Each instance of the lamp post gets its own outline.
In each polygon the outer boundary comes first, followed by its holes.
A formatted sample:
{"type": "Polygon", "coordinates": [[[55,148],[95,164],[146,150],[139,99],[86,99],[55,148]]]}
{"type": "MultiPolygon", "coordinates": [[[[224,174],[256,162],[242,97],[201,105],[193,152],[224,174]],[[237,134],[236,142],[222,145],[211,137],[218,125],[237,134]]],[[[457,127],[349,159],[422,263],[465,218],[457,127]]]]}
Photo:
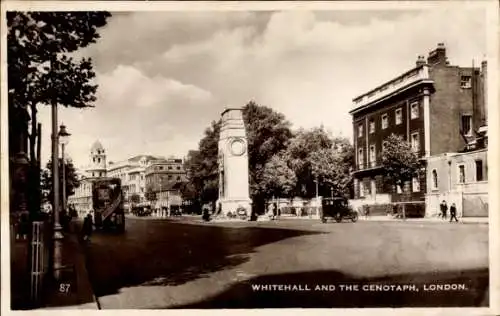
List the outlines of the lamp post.
{"type": "MultiPolygon", "coordinates": [[[[316,199],[316,214],[319,214],[319,208],[318,201],[319,203],[318,188],[318,181],[317,176],[314,181],[315,183],[316,193],[315,191],[316,199]]],[[[311,216],[311,214],[308,215],[311,216]]]]}
{"type": "Polygon", "coordinates": [[[61,144],[62,166],[62,210],[66,211],[67,209],[66,193],[66,189],[65,158],[65,145],[67,145],[69,141],[69,137],[71,134],[66,131],[66,126],[61,124],[59,132],[59,143],[61,144]]]}
{"type": "Polygon", "coordinates": [[[53,276],[57,281],[60,277],[60,272],[62,264],[62,242],[63,236],[61,230],[62,228],[60,224],[59,217],[60,208],[59,199],[59,166],[58,162],[59,158],[58,152],[59,144],[59,138],[57,122],[57,101],[54,99],[51,106],[52,124],[52,162],[53,196],[53,215],[54,223],[53,232],[54,248],[53,276]]]}

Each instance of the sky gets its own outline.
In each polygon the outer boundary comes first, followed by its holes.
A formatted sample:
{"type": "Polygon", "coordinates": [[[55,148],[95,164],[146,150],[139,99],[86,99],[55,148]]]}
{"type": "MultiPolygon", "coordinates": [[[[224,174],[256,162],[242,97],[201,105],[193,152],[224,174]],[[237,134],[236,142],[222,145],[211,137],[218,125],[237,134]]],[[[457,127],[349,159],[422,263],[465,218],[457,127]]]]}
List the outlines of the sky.
{"type": "MultiPolygon", "coordinates": [[[[485,10],[463,10],[457,6],[455,10],[445,9],[366,11],[228,11],[128,12],[114,12],[107,25],[99,30],[101,37],[98,42],[78,52],[81,56],[91,57],[97,74],[96,81],[99,86],[95,107],[87,109],[59,109],[59,119],[72,135],[66,151],[78,168],[88,164],[90,146],[98,139],[106,149],[109,161],[119,161],[140,154],[184,157],[189,149],[196,149],[204,131],[226,106],[241,107],[251,100],[283,113],[295,128],[308,128],[322,125],[335,135],[352,138],[352,125],[349,111],[352,107],[352,99],[414,67],[418,55],[426,55],[441,42],[445,43],[449,60],[453,65],[470,66],[474,58],[477,65],[486,55],[485,10]]],[[[44,107],[39,114],[44,122],[42,156],[46,162],[50,155],[50,108],[44,107]]]]}

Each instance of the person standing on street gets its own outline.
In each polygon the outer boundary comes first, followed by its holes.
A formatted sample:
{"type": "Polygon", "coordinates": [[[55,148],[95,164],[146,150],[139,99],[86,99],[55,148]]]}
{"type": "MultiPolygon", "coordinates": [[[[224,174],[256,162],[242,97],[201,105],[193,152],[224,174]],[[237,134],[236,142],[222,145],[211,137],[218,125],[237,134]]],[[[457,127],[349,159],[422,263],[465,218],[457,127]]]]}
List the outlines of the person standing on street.
{"type": "Polygon", "coordinates": [[[445,200],[444,199],[440,205],[441,215],[442,219],[446,219],[447,217],[447,210],[448,208],[445,200]]]}
{"type": "Polygon", "coordinates": [[[85,218],[84,218],[82,230],[83,236],[83,240],[85,241],[89,241],[93,230],[93,225],[92,216],[89,212],[85,218]]]}
{"type": "Polygon", "coordinates": [[[452,203],[451,207],[450,205],[450,221],[451,223],[454,218],[457,223],[458,221],[458,220],[456,216],[456,207],[455,203],[452,203]]]}

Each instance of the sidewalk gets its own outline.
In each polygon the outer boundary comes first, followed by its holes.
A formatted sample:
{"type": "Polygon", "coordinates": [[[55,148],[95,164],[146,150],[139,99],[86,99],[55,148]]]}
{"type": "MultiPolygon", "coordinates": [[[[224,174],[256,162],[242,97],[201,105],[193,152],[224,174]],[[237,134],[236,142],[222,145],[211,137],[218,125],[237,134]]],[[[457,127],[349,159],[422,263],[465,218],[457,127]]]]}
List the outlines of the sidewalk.
{"type": "Polygon", "coordinates": [[[47,284],[46,289],[47,296],[45,297],[43,309],[99,309],[98,302],[94,294],[90,281],[86,267],[86,262],[84,245],[80,244],[78,237],[78,233],[80,230],[81,223],[77,221],[71,223],[71,227],[70,232],[65,233],[62,247],[63,267],[66,267],[61,272],[61,278],[59,282],[47,284]]]}
{"type": "MultiPolygon", "coordinates": [[[[448,223],[449,219],[444,220],[440,218],[435,217],[413,218],[405,218],[407,219],[395,218],[390,216],[386,216],[380,215],[382,216],[370,216],[367,218],[361,215],[359,218],[360,221],[380,221],[403,222],[414,222],[419,223],[417,222],[436,223],[448,223]]],[[[457,223],[471,224],[475,223],[476,224],[489,224],[489,217],[466,217],[464,218],[458,218],[459,222],[457,223]]]]}

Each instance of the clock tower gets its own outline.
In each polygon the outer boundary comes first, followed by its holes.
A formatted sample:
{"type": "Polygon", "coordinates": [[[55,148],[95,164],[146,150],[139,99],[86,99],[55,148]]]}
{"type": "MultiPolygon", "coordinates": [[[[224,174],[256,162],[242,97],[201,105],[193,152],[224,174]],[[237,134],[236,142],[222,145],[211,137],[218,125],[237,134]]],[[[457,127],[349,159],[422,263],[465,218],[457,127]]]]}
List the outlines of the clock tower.
{"type": "Polygon", "coordinates": [[[216,204],[221,208],[221,215],[226,215],[230,212],[237,215],[237,210],[242,208],[245,209],[248,218],[251,213],[251,200],[249,196],[249,174],[248,151],[246,131],[241,108],[228,108],[222,112],[221,125],[218,147],[219,194],[219,199],[216,204]]]}

